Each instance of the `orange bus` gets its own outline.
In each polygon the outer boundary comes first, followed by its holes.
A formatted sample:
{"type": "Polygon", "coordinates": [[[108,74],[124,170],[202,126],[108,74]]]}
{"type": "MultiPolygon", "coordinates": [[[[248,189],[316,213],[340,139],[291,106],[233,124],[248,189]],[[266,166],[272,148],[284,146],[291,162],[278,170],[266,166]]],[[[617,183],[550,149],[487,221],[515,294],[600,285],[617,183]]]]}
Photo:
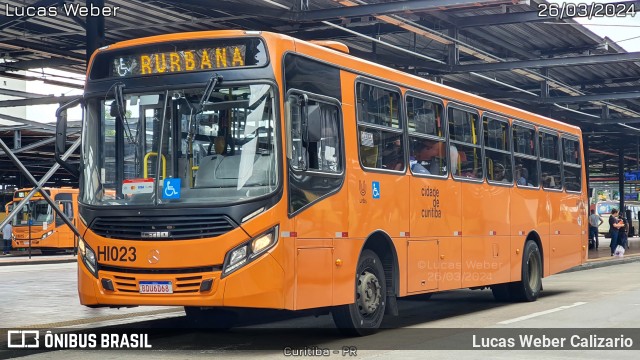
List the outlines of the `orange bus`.
{"type": "MultiPolygon", "coordinates": [[[[44,198],[41,192],[38,192],[26,203],[12,221],[14,237],[12,244],[13,249],[28,248],[30,243],[31,248],[39,249],[44,253],[54,253],[60,251],[69,251],[75,248],[77,240],[73,232],[54,211],[44,198]]],[[[76,224],[74,213],[78,214],[78,188],[42,188],[48,194],[71,221],[76,224]]],[[[25,188],[14,191],[13,201],[7,211],[11,211],[25,196],[29,194],[32,188],[25,188]]]]}
{"type": "MultiPolygon", "coordinates": [[[[540,296],[542,278],[582,263],[587,257],[587,202],[581,129],[350,56],[346,46],[333,42],[306,42],[279,34],[250,31],[213,31],[158,36],[122,42],[99,49],[89,63],[83,103],[87,110],[83,135],[80,208],[79,293],[81,303],[88,306],[183,305],[188,318],[214,326],[231,326],[236,308],[311,309],[332,313],[338,327],[351,334],[367,334],[378,328],[385,312],[397,313],[397,297],[463,288],[491,288],[497,299],[532,301],[540,296]]],[[[73,171],[59,156],[65,149],[65,119],[58,118],[57,160],[73,171]]]]}

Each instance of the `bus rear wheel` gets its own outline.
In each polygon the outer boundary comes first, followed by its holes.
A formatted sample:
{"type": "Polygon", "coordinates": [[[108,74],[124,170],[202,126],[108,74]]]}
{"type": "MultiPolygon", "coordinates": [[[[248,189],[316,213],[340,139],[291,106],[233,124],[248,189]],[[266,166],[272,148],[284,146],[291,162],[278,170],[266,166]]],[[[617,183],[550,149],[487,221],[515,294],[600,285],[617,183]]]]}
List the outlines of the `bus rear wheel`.
{"type": "Polygon", "coordinates": [[[341,332],[350,336],[364,336],[374,333],[379,327],[382,321],[385,311],[386,303],[386,281],[382,264],[378,256],[372,250],[363,250],[356,269],[355,294],[355,303],[344,305],[334,308],[332,314],[335,323],[341,332]]]}
{"type": "Polygon", "coordinates": [[[185,306],[184,308],[186,315],[188,325],[193,328],[219,330],[226,330],[231,328],[235,325],[237,318],[237,314],[230,310],[222,308],[192,307],[185,306]]]}

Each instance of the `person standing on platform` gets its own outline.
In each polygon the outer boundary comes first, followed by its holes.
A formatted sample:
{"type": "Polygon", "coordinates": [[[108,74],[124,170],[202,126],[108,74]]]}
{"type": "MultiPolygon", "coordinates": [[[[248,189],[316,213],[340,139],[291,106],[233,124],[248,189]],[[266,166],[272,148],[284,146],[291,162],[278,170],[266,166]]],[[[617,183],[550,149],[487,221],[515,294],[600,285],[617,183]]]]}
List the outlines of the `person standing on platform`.
{"type": "Polygon", "coordinates": [[[598,231],[599,226],[603,223],[603,221],[600,216],[596,214],[594,209],[591,210],[591,214],[589,217],[589,239],[593,241],[593,245],[596,250],[597,250],[599,246],[598,231]]]}
{"type": "Polygon", "coordinates": [[[10,222],[9,222],[3,227],[2,231],[3,237],[3,255],[9,255],[10,249],[11,251],[12,230],[12,226],[10,222]]]}
{"type": "Polygon", "coordinates": [[[618,244],[619,229],[625,225],[619,223],[619,219],[617,218],[618,210],[616,209],[612,209],[609,219],[610,230],[609,230],[611,237],[611,242],[610,246],[611,250],[611,256],[613,256],[616,248],[618,244]]]}

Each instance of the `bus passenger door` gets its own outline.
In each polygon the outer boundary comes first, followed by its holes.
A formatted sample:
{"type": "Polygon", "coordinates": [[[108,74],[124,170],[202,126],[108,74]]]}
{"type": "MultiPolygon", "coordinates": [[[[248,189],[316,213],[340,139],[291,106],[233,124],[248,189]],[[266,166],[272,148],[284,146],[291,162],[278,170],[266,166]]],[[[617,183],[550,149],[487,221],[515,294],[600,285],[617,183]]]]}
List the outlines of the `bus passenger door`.
{"type": "Polygon", "coordinates": [[[344,160],[341,128],[341,113],[336,101],[311,94],[301,94],[290,92],[285,105],[287,109],[287,127],[288,187],[288,212],[292,217],[296,234],[295,241],[294,309],[301,309],[329,306],[333,303],[334,237],[348,231],[347,191],[343,191],[344,175],[344,160]]]}

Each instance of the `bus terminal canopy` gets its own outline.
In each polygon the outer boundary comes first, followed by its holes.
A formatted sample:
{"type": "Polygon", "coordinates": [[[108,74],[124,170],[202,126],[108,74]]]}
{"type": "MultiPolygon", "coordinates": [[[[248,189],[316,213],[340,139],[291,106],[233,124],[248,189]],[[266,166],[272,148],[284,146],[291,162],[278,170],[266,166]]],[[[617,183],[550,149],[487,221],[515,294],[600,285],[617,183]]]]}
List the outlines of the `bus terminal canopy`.
{"type": "MultiPolygon", "coordinates": [[[[185,0],[180,2],[128,0],[31,0],[27,1],[7,0],[0,26],[0,78],[25,80],[44,79],[45,83],[82,89],[82,83],[66,77],[51,77],[48,69],[63,69],[80,77],[84,75],[88,53],[101,46],[133,38],[188,31],[236,29],[271,31],[306,40],[336,40],[348,46],[351,54],[454,87],[579,126],[589,139],[591,174],[616,175],[619,162],[610,160],[623,150],[625,167],[638,164],[638,136],[640,132],[640,92],[640,53],[627,51],[610,39],[601,37],[576,22],[581,9],[576,9],[575,16],[557,17],[557,8],[543,0],[528,1],[506,0],[420,0],[398,1],[356,0],[255,0],[221,1],[185,0]],[[71,4],[114,9],[101,17],[67,16],[65,9],[71,4]],[[57,9],[55,14],[29,14],[20,10],[29,5],[44,9],[57,9]],[[146,15],[138,16],[143,8],[146,15]]],[[[67,97],[44,96],[16,90],[0,89],[0,138],[13,145],[17,130],[21,132],[20,150],[17,154],[34,174],[43,174],[50,166],[42,166],[53,152],[52,127],[11,115],[11,108],[41,104],[57,104],[71,99],[67,97]]],[[[5,156],[0,156],[0,170],[3,180],[14,185],[27,185],[5,156]]],[[[640,1],[623,1],[610,6],[621,16],[632,16],[640,7],[640,1]]],[[[68,177],[58,176],[53,181],[63,185],[68,177]]]]}

